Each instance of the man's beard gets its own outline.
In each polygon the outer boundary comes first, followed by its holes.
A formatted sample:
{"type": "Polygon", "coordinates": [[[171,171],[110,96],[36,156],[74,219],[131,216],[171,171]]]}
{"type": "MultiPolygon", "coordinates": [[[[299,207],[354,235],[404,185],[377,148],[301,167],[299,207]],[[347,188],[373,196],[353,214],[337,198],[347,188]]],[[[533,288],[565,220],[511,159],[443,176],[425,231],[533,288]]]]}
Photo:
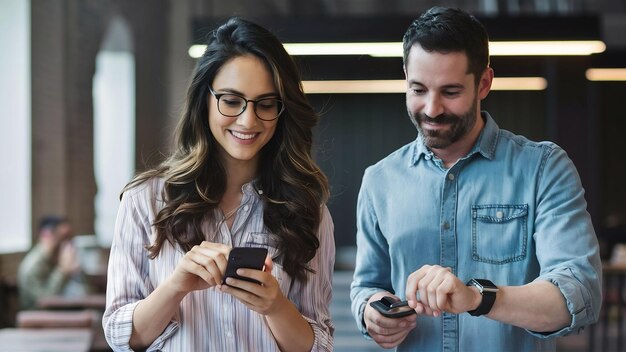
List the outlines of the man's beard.
{"type": "Polygon", "coordinates": [[[425,145],[431,149],[443,149],[451,145],[459,140],[468,133],[475,125],[477,118],[476,108],[478,100],[474,99],[474,102],[468,111],[461,115],[451,114],[442,114],[434,118],[429,117],[422,113],[418,113],[414,114],[409,111],[409,115],[419,132],[423,137],[425,145]],[[444,124],[449,126],[450,128],[446,130],[434,130],[424,129],[421,124],[425,122],[432,124],[444,124]]]}

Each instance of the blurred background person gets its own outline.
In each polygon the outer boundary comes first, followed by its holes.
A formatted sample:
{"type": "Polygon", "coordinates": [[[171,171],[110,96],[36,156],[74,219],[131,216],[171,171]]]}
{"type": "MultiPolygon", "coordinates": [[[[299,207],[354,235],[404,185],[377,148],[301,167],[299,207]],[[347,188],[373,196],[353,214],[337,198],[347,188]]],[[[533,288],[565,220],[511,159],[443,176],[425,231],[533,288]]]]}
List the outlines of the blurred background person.
{"type": "Polygon", "coordinates": [[[39,239],[37,244],[29,251],[20,264],[18,271],[18,289],[21,309],[32,309],[37,308],[37,302],[42,297],[59,295],[67,297],[77,297],[89,293],[91,290],[82,272],[77,250],[72,240],[74,235],[69,219],[59,216],[51,215],[41,218],[39,225],[39,239]]]}

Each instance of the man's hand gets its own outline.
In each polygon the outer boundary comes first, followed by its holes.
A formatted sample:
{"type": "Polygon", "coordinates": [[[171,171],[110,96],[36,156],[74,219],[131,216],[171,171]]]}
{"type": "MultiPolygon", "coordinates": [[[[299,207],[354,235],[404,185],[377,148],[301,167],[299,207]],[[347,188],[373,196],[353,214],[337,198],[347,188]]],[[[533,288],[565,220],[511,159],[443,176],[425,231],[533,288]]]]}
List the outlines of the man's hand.
{"type": "Polygon", "coordinates": [[[76,273],[80,271],[80,263],[77,252],[76,248],[71,241],[65,241],[61,246],[59,254],[58,269],[65,275],[70,275],[76,273]]]}
{"type": "Polygon", "coordinates": [[[477,308],[482,299],[480,293],[474,287],[469,287],[452,273],[450,268],[446,268],[439,266],[425,265],[408,276],[406,288],[406,296],[410,307],[414,308],[418,314],[424,314],[437,317],[443,312],[458,314],[477,308]],[[419,302],[416,298],[419,292],[419,302]]]}
{"type": "Polygon", "coordinates": [[[367,331],[374,341],[382,347],[386,349],[395,347],[401,343],[416,325],[417,316],[413,314],[406,317],[398,318],[389,318],[382,315],[370,306],[370,302],[378,300],[385,296],[395,296],[387,292],[379,292],[370,297],[366,305],[364,312],[364,320],[367,331]]]}

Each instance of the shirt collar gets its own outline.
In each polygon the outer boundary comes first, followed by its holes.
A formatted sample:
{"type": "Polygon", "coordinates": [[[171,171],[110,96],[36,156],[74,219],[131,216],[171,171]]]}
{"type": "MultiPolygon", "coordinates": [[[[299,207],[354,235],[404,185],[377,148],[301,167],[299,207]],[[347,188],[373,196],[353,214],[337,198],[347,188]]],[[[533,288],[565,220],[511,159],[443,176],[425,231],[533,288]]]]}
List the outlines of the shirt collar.
{"type": "Polygon", "coordinates": [[[253,181],[246,183],[242,186],[242,190],[243,194],[248,196],[252,196],[256,198],[261,198],[259,197],[262,193],[263,195],[263,190],[259,189],[256,184],[257,184],[258,180],[253,180],[253,181]]]}
{"type": "Polygon", "coordinates": [[[478,152],[486,158],[492,161],[495,157],[495,155],[499,132],[500,131],[499,127],[495,121],[488,112],[482,110],[481,115],[485,121],[485,125],[482,131],[476,144],[470,153],[471,154],[478,152]]]}
{"type": "MultiPolygon", "coordinates": [[[[495,157],[495,154],[499,131],[500,129],[488,112],[482,110],[481,115],[485,122],[485,125],[482,130],[475,145],[465,158],[466,158],[476,153],[480,153],[484,157],[491,160],[495,157]]],[[[424,144],[424,140],[422,135],[418,133],[418,135],[413,145],[413,150],[411,164],[410,166],[414,166],[421,158],[432,159],[434,156],[433,152],[424,144]]]]}

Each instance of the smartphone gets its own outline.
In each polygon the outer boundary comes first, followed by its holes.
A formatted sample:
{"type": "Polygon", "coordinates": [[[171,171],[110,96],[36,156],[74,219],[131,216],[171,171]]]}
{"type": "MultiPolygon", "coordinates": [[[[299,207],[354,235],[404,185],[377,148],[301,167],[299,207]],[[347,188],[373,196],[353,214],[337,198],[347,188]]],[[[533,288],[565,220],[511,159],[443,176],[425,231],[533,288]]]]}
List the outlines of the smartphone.
{"type": "Polygon", "coordinates": [[[267,248],[261,247],[235,247],[231,249],[229,256],[226,269],[222,284],[226,284],[226,278],[230,277],[260,284],[258,281],[250,278],[237,275],[236,271],[240,268],[248,268],[260,270],[263,270],[266,257],[268,252],[267,248]]]}
{"type": "Polygon", "coordinates": [[[379,300],[371,302],[370,301],[370,305],[384,316],[392,318],[398,318],[407,316],[417,313],[409,306],[407,301],[401,301],[393,297],[385,296],[379,300]]]}

